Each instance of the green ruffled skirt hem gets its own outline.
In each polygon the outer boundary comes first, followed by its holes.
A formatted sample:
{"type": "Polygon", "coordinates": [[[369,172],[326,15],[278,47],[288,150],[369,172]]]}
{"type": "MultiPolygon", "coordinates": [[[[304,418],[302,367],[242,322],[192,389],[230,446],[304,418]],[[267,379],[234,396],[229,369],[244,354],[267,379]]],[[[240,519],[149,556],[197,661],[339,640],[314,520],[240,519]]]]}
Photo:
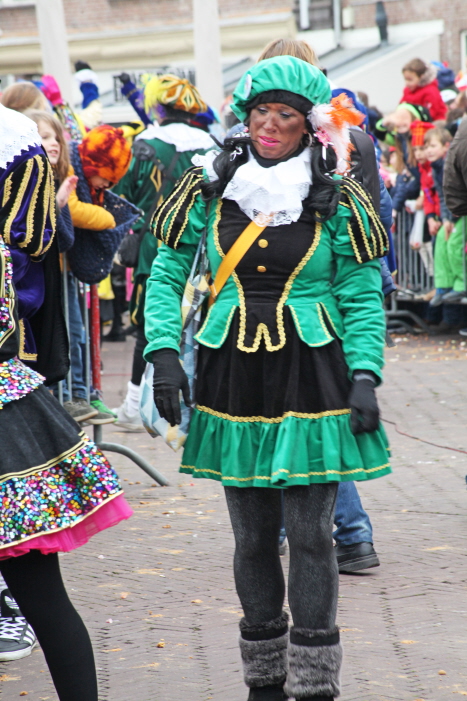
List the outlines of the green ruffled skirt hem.
{"type": "Polygon", "coordinates": [[[190,474],[194,477],[215,479],[227,486],[286,488],[292,486],[345,481],[360,481],[378,478],[390,473],[388,441],[382,424],[376,431],[355,436],[351,433],[349,413],[311,418],[287,416],[280,420],[246,420],[241,417],[226,418],[195,408],[192,417],[180,472],[190,474]]]}

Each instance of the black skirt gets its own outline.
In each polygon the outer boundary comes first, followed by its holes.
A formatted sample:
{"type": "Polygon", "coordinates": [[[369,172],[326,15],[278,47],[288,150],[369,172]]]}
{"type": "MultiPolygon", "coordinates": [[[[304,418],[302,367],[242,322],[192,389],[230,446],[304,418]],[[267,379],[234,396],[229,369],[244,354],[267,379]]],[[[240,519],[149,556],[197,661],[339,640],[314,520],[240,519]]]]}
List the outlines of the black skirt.
{"type": "Polygon", "coordinates": [[[257,351],[250,353],[239,350],[237,346],[239,331],[239,309],[235,314],[226,340],[220,349],[212,349],[200,344],[199,350],[196,392],[197,404],[231,416],[275,418],[283,416],[287,411],[312,414],[349,408],[348,398],[351,385],[341,343],[330,326],[328,331],[335,339],[329,343],[319,347],[310,347],[299,338],[289,308],[284,306],[284,328],[287,340],[284,346],[276,351],[267,351],[263,342],[257,351]]]}
{"type": "Polygon", "coordinates": [[[43,385],[19,399],[5,404],[0,411],[0,431],[1,439],[0,462],[0,480],[12,476],[18,476],[40,471],[65,459],[84,446],[84,432],[43,385]]]}

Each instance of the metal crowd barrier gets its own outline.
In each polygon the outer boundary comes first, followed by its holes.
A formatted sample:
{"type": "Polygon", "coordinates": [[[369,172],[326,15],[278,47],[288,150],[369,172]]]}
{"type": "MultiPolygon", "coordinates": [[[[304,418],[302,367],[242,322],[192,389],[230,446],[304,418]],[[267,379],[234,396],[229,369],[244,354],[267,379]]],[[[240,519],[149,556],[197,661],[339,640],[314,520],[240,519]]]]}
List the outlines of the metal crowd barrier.
{"type": "MultiPolygon", "coordinates": [[[[74,277],[73,282],[77,287],[85,335],[85,362],[84,376],[87,394],[87,401],[90,402],[91,386],[98,391],[102,390],[101,378],[100,321],[99,300],[98,296],[97,285],[89,285],[80,282],[74,277]],[[88,294],[90,299],[90,307],[88,310],[88,294]]],[[[93,428],[93,440],[102,451],[114,452],[126,456],[145,472],[161,486],[168,486],[169,482],[157,469],[135,451],[122,444],[103,441],[103,426],[95,424],[93,428]]],[[[64,263],[62,281],[64,313],[69,337],[68,274],[65,255],[63,257],[64,263]]],[[[63,406],[63,395],[64,381],[58,384],[58,397],[63,406]]],[[[71,366],[67,378],[68,389],[71,397],[72,385],[72,373],[71,366]]]]}
{"type": "MultiPolygon", "coordinates": [[[[389,326],[395,322],[411,333],[415,333],[415,325],[428,333],[430,328],[415,311],[400,308],[400,303],[427,302],[426,296],[434,289],[433,248],[431,241],[422,245],[420,249],[413,249],[410,244],[410,236],[414,220],[414,215],[404,210],[397,215],[393,237],[397,261],[397,271],[395,279],[397,290],[391,297],[390,306],[386,311],[386,316],[389,326]]],[[[467,244],[467,217],[463,217],[463,251],[467,244]]],[[[467,290],[467,260],[464,254],[463,261],[464,289],[467,290]]]]}

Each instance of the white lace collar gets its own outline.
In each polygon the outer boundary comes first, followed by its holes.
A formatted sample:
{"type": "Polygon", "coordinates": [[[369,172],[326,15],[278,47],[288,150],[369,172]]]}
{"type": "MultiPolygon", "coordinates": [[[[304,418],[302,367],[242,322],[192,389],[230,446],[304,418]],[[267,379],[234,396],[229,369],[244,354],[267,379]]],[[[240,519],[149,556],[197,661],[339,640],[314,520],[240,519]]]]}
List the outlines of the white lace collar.
{"type": "MultiPolygon", "coordinates": [[[[223,198],[234,200],[248,217],[260,225],[277,226],[298,221],[303,209],[302,201],[308,196],[312,181],[311,170],[311,152],[306,147],[299,155],[288,160],[267,168],[261,166],[250,151],[248,163],[239,167],[223,193],[223,198]]],[[[203,156],[197,155],[191,160],[195,165],[203,166],[210,180],[216,180],[217,176],[213,168],[213,161],[219,152],[214,150],[203,156]]]]}
{"type": "Polygon", "coordinates": [[[0,104],[0,168],[5,168],[22,152],[27,150],[32,146],[41,146],[41,139],[38,133],[37,126],[31,119],[16,111],[7,108],[0,104]]]}
{"type": "Polygon", "coordinates": [[[208,133],[198,128],[190,126],[184,123],[179,122],[166,125],[152,124],[147,129],[136,136],[134,140],[145,139],[158,139],[164,142],[175,146],[177,152],[192,151],[202,149],[204,150],[211,149],[213,145],[213,141],[208,133]]]}

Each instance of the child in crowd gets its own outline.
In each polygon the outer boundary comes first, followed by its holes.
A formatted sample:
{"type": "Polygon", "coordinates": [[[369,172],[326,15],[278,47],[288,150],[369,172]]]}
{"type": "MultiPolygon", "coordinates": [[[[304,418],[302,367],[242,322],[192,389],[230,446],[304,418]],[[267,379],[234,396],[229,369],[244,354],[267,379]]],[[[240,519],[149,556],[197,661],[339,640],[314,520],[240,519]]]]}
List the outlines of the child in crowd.
{"type": "Polygon", "coordinates": [[[420,193],[420,175],[413,151],[411,133],[411,126],[414,121],[430,122],[429,115],[425,108],[402,102],[394,112],[381,120],[377,123],[375,134],[377,138],[395,148],[395,155],[390,157],[397,174],[395,184],[390,193],[393,204],[393,216],[395,217],[403,208],[406,200],[417,199],[420,193]]]}
{"type": "Polygon", "coordinates": [[[466,295],[464,276],[464,258],[462,224],[461,220],[455,222],[453,216],[446,206],[443,191],[443,183],[444,163],[452,138],[451,134],[446,128],[436,127],[425,134],[425,146],[426,156],[431,165],[435,187],[439,197],[442,225],[437,233],[435,252],[435,278],[436,294],[430,304],[436,306],[445,303],[457,302],[466,295]]]}
{"type": "MultiPolygon", "coordinates": [[[[61,208],[67,204],[71,215],[72,242],[70,246],[62,250],[71,250],[74,242],[74,227],[98,232],[116,227],[115,217],[100,204],[93,204],[80,200],[75,188],[78,180],[70,163],[70,155],[64,139],[62,125],[50,113],[35,111],[28,115],[37,123],[43,146],[46,151],[53,166],[56,177],[57,195],[57,202],[61,208]]],[[[70,272],[68,276],[68,304],[71,370],[72,380],[71,397],[69,389],[64,382],[64,407],[76,421],[102,424],[114,422],[115,417],[95,393],[88,404],[82,351],[85,340],[84,331],[75,278],[70,272]]],[[[84,152],[94,156],[88,158],[90,165],[84,176],[94,192],[96,202],[102,199],[104,189],[118,181],[122,168],[118,164],[119,159],[123,154],[123,174],[129,163],[130,148],[122,138],[112,150],[112,138],[117,130],[112,127],[104,127],[111,140],[102,142],[101,148],[109,147],[107,168],[99,175],[99,168],[91,158],[97,158],[95,151],[87,142],[91,133],[85,137],[84,152]]],[[[78,153],[82,147],[75,147],[74,154],[75,162],[80,159],[78,153]]]]}
{"type": "MultiPolygon", "coordinates": [[[[440,226],[439,217],[439,199],[435,188],[431,170],[431,165],[426,156],[424,144],[425,133],[435,126],[430,122],[414,121],[411,126],[411,140],[413,155],[419,169],[421,189],[420,193],[415,202],[416,213],[410,240],[410,245],[418,251],[426,270],[432,277],[434,268],[433,259],[433,249],[432,238],[437,232],[440,226]]],[[[430,297],[436,293],[430,292],[430,297]]]]}
{"type": "MultiPolygon", "coordinates": [[[[75,175],[70,164],[69,153],[62,126],[56,117],[45,111],[32,111],[27,114],[37,125],[43,148],[47,154],[54,171],[57,196],[57,210],[60,214],[57,219],[57,232],[60,252],[63,253],[71,248],[74,242],[74,221],[69,206],[70,198],[72,202],[72,210],[76,210],[77,199],[75,190],[78,179],[75,175]],[[64,237],[64,231],[68,236],[68,245],[64,246],[62,241],[64,237]],[[59,226],[62,219],[65,225],[59,226]]],[[[72,386],[71,392],[65,379],[63,386],[64,409],[77,421],[92,421],[98,416],[99,410],[88,403],[83,367],[83,357],[84,329],[75,280],[70,271],[67,275],[68,301],[68,328],[70,344],[70,355],[72,386]]],[[[67,265],[65,257],[61,263],[67,265]]]]}
{"type": "Polygon", "coordinates": [[[402,97],[400,102],[424,107],[428,110],[432,121],[445,120],[447,113],[447,108],[442,98],[438,86],[436,69],[432,64],[427,64],[419,58],[415,58],[410,61],[403,67],[402,71],[405,82],[405,86],[402,97]]]}
{"type": "Polygon", "coordinates": [[[4,106],[17,112],[24,113],[27,109],[43,110],[47,110],[49,105],[48,101],[39,88],[33,83],[29,81],[23,81],[12,84],[6,87],[1,96],[0,101],[4,106]]]}
{"type": "MultiPolygon", "coordinates": [[[[78,144],[86,133],[85,126],[78,115],[62,97],[59,85],[53,76],[47,74],[42,76],[40,80],[35,83],[45,96],[59,122],[63,128],[66,141],[76,141],[78,144]]],[[[45,108],[36,108],[40,110],[45,108]]]]}
{"type": "MultiPolygon", "coordinates": [[[[124,138],[122,130],[106,125],[101,125],[88,132],[80,144],[71,144],[71,161],[74,171],[79,177],[77,188],[70,197],[69,204],[76,236],[81,236],[80,230],[87,230],[104,233],[116,228],[116,222],[111,212],[104,208],[104,191],[117,184],[129,168],[131,157],[131,147],[124,138]]],[[[89,421],[92,423],[109,423],[115,421],[115,416],[95,392],[91,397],[91,405],[99,413],[89,421]]],[[[93,260],[85,261],[81,258],[79,266],[95,264],[93,260]]],[[[74,266],[72,250],[70,256],[72,270],[74,266]]]]}
{"type": "Polygon", "coordinates": [[[441,225],[440,218],[441,215],[439,197],[435,187],[432,171],[432,164],[427,158],[425,146],[425,137],[429,130],[434,128],[434,124],[418,121],[414,121],[411,127],[413,153],[420,173],[421,191],[422,203],[425,216],[426,226],[428,237],[424,236],[424,240],[429,241],[429,237],[435,237],[441,225]]]}

